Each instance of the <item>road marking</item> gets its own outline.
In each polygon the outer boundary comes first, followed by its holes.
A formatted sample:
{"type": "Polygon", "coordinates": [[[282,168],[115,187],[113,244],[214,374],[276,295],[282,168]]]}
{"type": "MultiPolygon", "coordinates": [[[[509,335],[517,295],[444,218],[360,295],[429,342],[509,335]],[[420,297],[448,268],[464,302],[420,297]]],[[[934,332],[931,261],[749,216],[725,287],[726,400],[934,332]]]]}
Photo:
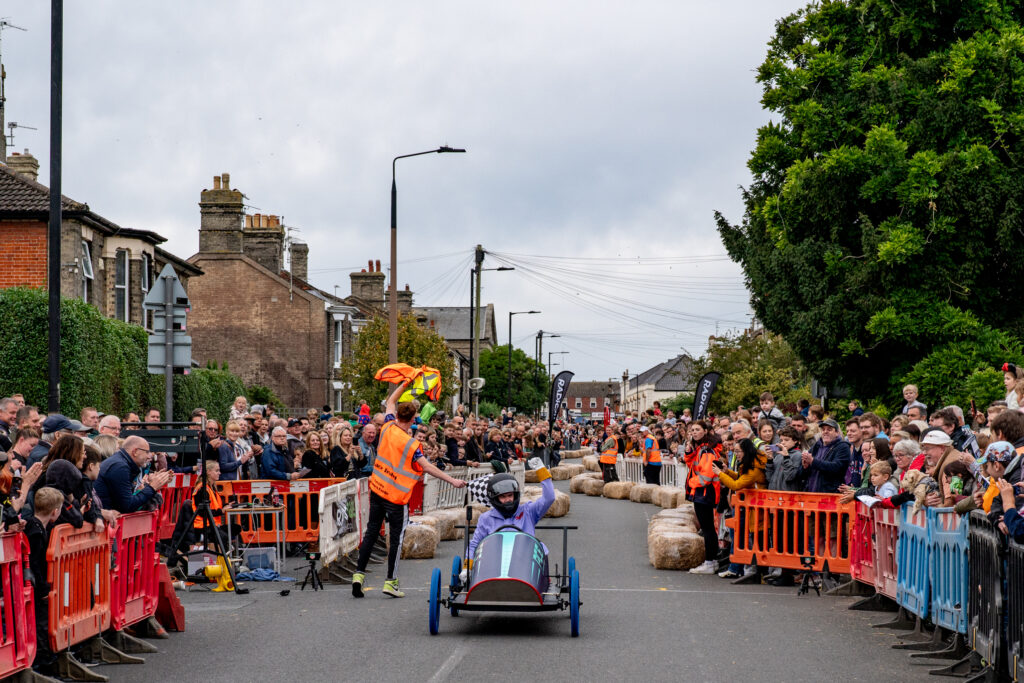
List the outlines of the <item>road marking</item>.
{"type": "Polygon", "coordinates": [[[464,645],[459,645],[455,650],[429,680],[429,683],[439,683],[447,679],[448,676],[461,661],[465,655],[467,650],[464,645]]]}

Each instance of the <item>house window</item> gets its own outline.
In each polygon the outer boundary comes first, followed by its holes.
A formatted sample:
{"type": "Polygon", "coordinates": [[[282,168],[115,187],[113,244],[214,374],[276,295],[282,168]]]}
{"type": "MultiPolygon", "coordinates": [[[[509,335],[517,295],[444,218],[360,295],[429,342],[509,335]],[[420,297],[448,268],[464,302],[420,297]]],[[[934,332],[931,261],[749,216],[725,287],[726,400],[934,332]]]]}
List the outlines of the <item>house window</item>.
{"type": "Polygon", "coordinates": [[[82,240],[81,244],[82,250],[82,260],[80,272],[82,277],[82,300],[87,303],[90,301],[90,292],[94,275],[91,258],[91,248],[89,242],[82,240]]]}
{"type": "Polygon", "coordinates": [[[129,307],[129,275],[128,252],[123,250],[116,251],[115,262],[115,304],[114,317],[127,322],[129,319],[128,311],[129,307]]]}
{"type": "Polygon", "coordinates": [[[610,398],[606,397],[604,399],[604,406],[609,407],[611,406],[611,402],[610,398]]]}
{"type": "Polygon", "coordinates": [[[147,253],[143,253],[142,257],[141,280],[141,291],[149,293],[152,274],[152,261],[151,256],[147,253]]]}
{"type": "Polygon", "coordinates": [[[597,399],[595,398],[590,398],[590,408],[593,409],[597,407],[597,399]]]}
{"type": "Polygon", "coordinates": [[[576,398],[575,401],[575,408],[579,409],[580,408],[582,407],[582,399],[580,398],[576,398]]]}
{"type": "Polygon", "coordinates": [[[334,366],[339,367],[341,363],[342,359],[343,325],[342,321],[335,321],[334,326],[334,366]]]}

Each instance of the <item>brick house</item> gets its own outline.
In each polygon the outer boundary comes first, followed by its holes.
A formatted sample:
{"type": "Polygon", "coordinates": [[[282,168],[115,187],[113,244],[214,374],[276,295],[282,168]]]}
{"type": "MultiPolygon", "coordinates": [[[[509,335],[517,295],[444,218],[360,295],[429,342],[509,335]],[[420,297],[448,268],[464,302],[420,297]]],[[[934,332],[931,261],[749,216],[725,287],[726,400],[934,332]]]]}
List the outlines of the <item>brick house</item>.
{"type": "Polygon", "coordinates": [[[621,386],[620,382],[598,381],[575,381],[571,382],[563,404],[575,415],[588,419],[602,419],[605,406],[609,407],[613,414],[619,412],[621,386]]]}
{"type": "Polygon", "coordinates": [[[653,407],[655,401],[663,402],[683,392],[694,391],[697,379],[693,375],[693,359],[687,354],[682,354],[640,373],[634,377],[629,377],[628,371],[623,374],[623,391],[622,402],[624,410],[641,412],[653,407]]]}
{"type": "MultiPolygon", "coordinates": [[[[167,239],[151,231],[123,227],[92,211],[87,204],[62,197],[61,259],[61,296],[68,298],[79,298],[97,307],[103,315],[148,327],[152,319],[144,315],[142,303],[154,278],[167,263],[171,262],[187,292],[192,278],[203,274],[201,269],[159,248],[167,239]]],[[[46,288],[50,189],[37,182],[39,163],[28,151],[23,154],[13,153],[0,168],[0,241],[5,247],[0,253],[0,287],[24,286],[46,288]]]]}

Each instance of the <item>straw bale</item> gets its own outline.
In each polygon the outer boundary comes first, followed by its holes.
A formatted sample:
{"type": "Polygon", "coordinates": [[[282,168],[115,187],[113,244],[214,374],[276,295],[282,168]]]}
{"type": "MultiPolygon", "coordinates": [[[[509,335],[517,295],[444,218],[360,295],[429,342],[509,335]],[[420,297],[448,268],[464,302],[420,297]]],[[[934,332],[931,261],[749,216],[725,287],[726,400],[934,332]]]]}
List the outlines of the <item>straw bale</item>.
{"type": "Polygon", "coordinates": [[[454,535],[456,523],[455,519],[449,515],[443,514],[439,511],[435,511],[423,516],[424,520],[435,527],[438,532],[440,540],[454,540],[454,535]]]}
{"type": "Polygon", "coordinates": [[[559,466],[566,469],[570,474],[570,479],[572,476],[576,476],[583,473],[585,469],[584,465],[580,463],[570,463],[566,464],[564,463],[559,466]]]}
{"type": "Polygon", "coordinates": [[[549,470],[552,480],[557,481],[568,480],[571,476],[569,466],[560,466],[551,467],[549,470]]]}
{"type": "Polygon", "coordinates": [[[450,527],[446,532],[439,529],[442,541],[455,540],[463,538],[464,530],[458,527],[466,524],[465,508],[462,507],[437,510],[429,513],[430,516],[448,520],[450,527]]]}
{"type": "Polygon", "coordinates": [[[602,479],[591,478],[587,478],[584,483],[582,492],[589,496],[598,496],[602,495],[605,484],[602,479]]]}
{"type": "Polygon", "coordinates": [[[668,569],[685,570],[700,565],[704,560],[704,542],[702,537],[698,534],[686,531],[665,531],[649,536],[648,542],[649,550],[649,560],[656,569],[668,569]]]}
{"type": "Polygon", "coordinates": [[[631,489],[635,486],[634,482],[624,481],[610,482],[606,484],[603,490],[603,494],[606,498],[613,499],[627,499],[630,497],[631,489]]]}
{"type": "Polygon", "coordinates": [[[569,495],[561,491],[556,491],[556,496],[555,500],[544,516],[554,518],[564,516],[569,512],[571,500],[569,495]]]}
{"type": "Polygon", "coordinates": [[[524,474],[524,479],[525,483],[540,483],[537,477],[536,470],[527,469],[524,474]]]}
{"type": "Polygon", "coordinates": [[[668,509],[672,509],[676,508],[679,499],[685,495],[683,489],[679,487],[667,486],[662,486],[659,496],[659,505],[663,508],[668,509]]]}
{"type": "Polygon", "coordinates": [[[436,529],[428,524],[411,524],[406,527],[403,541],[402,554],[402,559],[428,559],[433,558],[436,547],[439,542],[440,537],[436,529]]]}
{"type": "Polygon", "coordinates": [[[632,488],[629,494],[629,499],[634,502],[645,503],[651,503],[654,491],[659,488],[657,485],[644,483],[642,484],[635,484],[632,488]]]}
{"type": "Polygon", "coordinates": [[[592,455],[588,455],[583,457],[583,462],[584,468],[588,471],[598,472],[601,471],[599,459],[597,456],[592,455]]]}

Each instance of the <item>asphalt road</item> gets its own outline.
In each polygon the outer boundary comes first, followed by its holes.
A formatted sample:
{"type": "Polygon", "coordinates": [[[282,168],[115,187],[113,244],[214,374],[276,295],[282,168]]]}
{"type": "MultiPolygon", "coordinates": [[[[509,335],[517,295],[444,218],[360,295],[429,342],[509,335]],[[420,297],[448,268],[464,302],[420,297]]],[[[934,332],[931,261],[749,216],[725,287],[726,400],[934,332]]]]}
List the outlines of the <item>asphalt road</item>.
{"type": "MultiPolygon", "coordinates": [[[[343,680],[394,681],[628,680],[671,681],[928,681],[927,670],[937,663],[911,659],[889,646],[898,641],[893,633],[870,627],[889,618],[885,614],[847,611],[851,598],[796,596],[796,589],[765,586],[735,586],[720,577],[654,570],[647,560],[646,523],[657,507],[572,494],[572,511],[561,520],[581,527],[570,536],[570,553],[576,556],[582,586],[581,637],[570,638],[568,611],[532,616],[441,615],[441,634],[431,637],[427,628],[427,587],[432,567],[440,567],[446,583],[452,557],[462,553],[462,541],[443,542],[434,560],[402,560],[399,573],[407,598],[398,600],[381,595],[382,569],[368,575],[369,594],[362,600],[352,599],[349,586],[329,585],[324,592],[299,591],[297,585],[251,584],[250,595],[214,594],[201,590],[178,592],[186,609],[187,631],[155,643],[161,652],[146,656],[146,665],[98,667],[114,681],[187,680],[285,682],[343,680]]],[[[560,540],[551,532],[540,532],[554,559],[559,557],[560,540]]]]}

